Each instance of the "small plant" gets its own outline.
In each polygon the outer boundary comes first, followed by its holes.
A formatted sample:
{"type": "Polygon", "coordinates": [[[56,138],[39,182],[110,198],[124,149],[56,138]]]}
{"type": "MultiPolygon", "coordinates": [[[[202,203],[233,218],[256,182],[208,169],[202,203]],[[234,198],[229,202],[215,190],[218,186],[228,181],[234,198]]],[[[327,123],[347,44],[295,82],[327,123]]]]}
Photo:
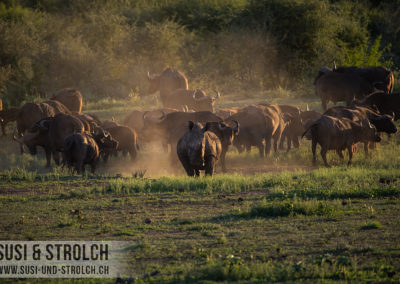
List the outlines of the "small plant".
{"type": "Polygon", "coordinates": [[[372,221],[374,222],[370,222],[360,227],[361,230],[371,230],[378,229],[382,228],[382,224],[381,223],[377,221],[372,221]]]}

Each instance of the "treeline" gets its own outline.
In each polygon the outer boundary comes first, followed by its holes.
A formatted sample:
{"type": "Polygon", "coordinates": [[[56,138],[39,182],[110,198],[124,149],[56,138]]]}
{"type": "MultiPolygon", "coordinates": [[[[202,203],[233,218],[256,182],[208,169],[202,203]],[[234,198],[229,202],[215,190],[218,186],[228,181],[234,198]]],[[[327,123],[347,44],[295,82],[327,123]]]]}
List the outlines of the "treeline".
{"type": "Polygon", "coordinates": [[[364,66],[383,65],[394,70],[400,66],[400,1],[289,0],[136,0],[8,0],[0,2],[0,92],[5,105],[18,105],[24,101],[46,96],[63,87],[74,87],[79,89],[88,97],[115,97],[120,98],[146,93],[146,72],[160,72],[166,65],[181,70],[190,78],[189,85],[211,91],[216,88],[226,93],[245,93],[279,87],[294,88],[311,85],[313,76],[321,65],[347,65],[364,66]]]}

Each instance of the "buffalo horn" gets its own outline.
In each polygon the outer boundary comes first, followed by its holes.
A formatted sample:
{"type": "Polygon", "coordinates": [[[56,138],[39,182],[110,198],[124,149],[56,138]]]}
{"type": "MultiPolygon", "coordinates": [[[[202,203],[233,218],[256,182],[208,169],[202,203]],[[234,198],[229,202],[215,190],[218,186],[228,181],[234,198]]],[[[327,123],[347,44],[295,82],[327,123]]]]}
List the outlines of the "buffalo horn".
{"type": "Polygon", "coordinates": [[[237,125],[233,128],[234,132],[237,132],[239,129],[239,122],[235,120],[233,120],[236,124],[237,125]]]}
{"type": "Polygon", "coordinates": [[[17,129],[14,129],[13,136],[13,140],[21,144],[23,144],[23,140],[21,136],[21,138],[17,138],[15,134],[16,130],[17,129]]]}

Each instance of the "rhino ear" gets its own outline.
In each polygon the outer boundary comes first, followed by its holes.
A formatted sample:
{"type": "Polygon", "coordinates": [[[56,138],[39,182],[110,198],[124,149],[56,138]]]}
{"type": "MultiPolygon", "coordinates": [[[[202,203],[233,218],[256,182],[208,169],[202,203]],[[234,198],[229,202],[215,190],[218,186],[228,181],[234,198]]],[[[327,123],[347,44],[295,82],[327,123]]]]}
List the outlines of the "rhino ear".
{"type": "Polygon", "coordinates": [[[193,130],[192,129],[194,126],[194,122],[193,121],[189,121],[188,124],[189,130],[193,130]]]}

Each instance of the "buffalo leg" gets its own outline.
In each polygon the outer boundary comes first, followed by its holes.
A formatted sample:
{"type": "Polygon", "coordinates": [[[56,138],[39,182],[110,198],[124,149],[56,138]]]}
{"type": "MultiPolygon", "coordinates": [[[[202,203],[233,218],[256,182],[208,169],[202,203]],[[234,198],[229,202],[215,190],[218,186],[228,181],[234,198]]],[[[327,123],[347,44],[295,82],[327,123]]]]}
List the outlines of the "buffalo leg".
{"type": "Polygon", "coordinates": [[[195,169],[194,172],[195,172],[195,176],[198,177],[200,176],[200,170],[199,169],[195,169]]]}
{"type": "Polygon", "coordinates": [[[330,166],[327,162],[326,153],[327,155],[327,149],[326,149],[322,147],[321,146],[321,151],[320,153],[324,162],[324,163],[326,167],[330,167],[330,166]]]}
{"type": "Polygon", "coordinates": [[[53,159],[56,165],[60,165],[60,156],[58,151],[52,151],[53,159]]]}
{"type": "Polygon", "coordinates": [[[369,152],[368,154],[369,149],[368,151],[368,149],[370,145],[370,143],[368,142],[364,142],[364,149],[365,157],[368,157],[369,152]]]}
{"type": "Polygon", "coordinates": [[[351,146],[346,147],[348,148],[349,158],[348,165],[351,165],[352,161],[353,154],[352,147],[353,146],[351,146]]]}
{"type": "Polygon", "coordinates": [[[90,164],[91,168],[91,173],[94,174],[97,166],[98,160],[97,158],[96,160],[95,160],[90,164]]]}
{"type": "Polygon", "coordinates": [[[79,174],[80,174],[84,172],[84,166],[82,161],[77,161],[75,162],[74,163],[74,167],[78,175],[79,174]]]}
{"type": "Polygon", "coordinates": [[[225,160],[227,149],[224,147],[223,146],[221,153],[221,164],[222,172],[226,173],[224,172],[226,172],[226,167],[225,160]]]}
{"type": "Polygon", "coordinates": [[[207,158],[205,162],[205,174],[208,175],[212,176],[214,172],[215,164],[215,158],[212,156],[211,156],[207,158]]]}
{"type": "Polygon", "coordinates": [[[46,168],[50,167],[51,163],[51,154],[52,154],[50,150],[49,149],[45,149],[46,161],[46,168]]]}
{"type": "Polygon", "coordinates": [[[265,139],[265,156],[267,157],[269,155],[271,147],[271,142],[272,138],[270,137],[269,137],[265,139]]]}
{"type": "Polygon", "coordinates": [[[291,148],[291,144],[292,140],[291,142],[291,137],[287,137],[287,152],[289,152],[291,148]]]}
{"type": "Polygon", "coordinates": [[[328,102],[328,100],[324,98],[321,98],[321,102],[322,108],[325,112],[327,110],[328,102]]]}
{"type": "Polygon", "coordinates": [[[298,136],[294,136],[293,138],[292,136],[292,141],[295,148],[299,148],[300,146],[299,138],[298,136]]]}
{"type": "Polygon", "coordinates": [[[107,163],[108,162],[109,154],[110,153],[107,152],[103,153],[103,159],[104,163],[107,163]]]}
{"type": "Polygon", "coordinates": [[[342,150],[336,150],[336,151],[338,155],[341,159],[345,159],[344,158],[342,150]]]}
{"type": "Polygon", "coordinates": [[[287,143],[289,148],[290,138],[290,137],[285,134],[287,133],[283,133],[282,136],[282,137],[279,144],[279,149],[282,150],[284,149],[284,143],[285,139],[287,139],[287,143]]]}
{"type": "Polygon", "coordinates": [[[266,151],[262,142],[263,141],[259,142],[258,142],[257,146],[259,150],[260,157],[263,158],[264,156],[264,151],[266,151]]]}
{"type": "Polygon", "coordinates": [[[315,167],[316,164],[316,148],[317,144],[316,140],[313,139],[312,142],[312,152],[313,156],[312,163],[315,167]]]}
{"type": "Polygon", "coordinates": [[[3,136],[7,136],[6,135],[5,129],[6,123],[2,122],[1,124],[2,132],[3,136]]]}
{"type": "Polygon", "coordinates": [[[133,148],[129,150],[130,157],[131,161],[134,161],[135,160],[137,155],[137,151],[135,147],[133,147],[133,148]]]}
{"type": "Polygon", "coordinates": [[[251,145],[250,144],[246,144],[245,147],[247,153],[250,153],[251,151],[251,145]]]}

